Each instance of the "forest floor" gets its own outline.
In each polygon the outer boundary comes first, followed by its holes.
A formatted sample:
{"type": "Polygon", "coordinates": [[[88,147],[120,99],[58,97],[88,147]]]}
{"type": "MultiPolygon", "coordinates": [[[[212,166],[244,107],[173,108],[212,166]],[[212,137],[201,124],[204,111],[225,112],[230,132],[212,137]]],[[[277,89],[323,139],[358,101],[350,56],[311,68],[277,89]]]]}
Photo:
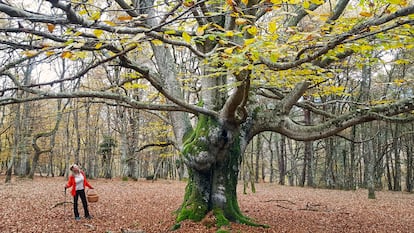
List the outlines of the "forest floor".
{"type": "MultiPolygon", "coordinates": [[[[5,177],[0,174],[0,233],[17,232],[94,232],[113,233],[117,232],[148,233],[170,232],[170,228],[174,225],[175,216],[174,212],[182,203],[185,186],[185,182],[160,180],[154,182],[148,181],[122,181],[118,179],[111,180],[99,179],[90,181],[99,195],[99,202],[89,203],[92,220],[83,219],[75,222],[73,215],[72,200],[69,189],[65,197],[64,189],[65,179],[61,177],[53,178],[37,177],[33,180],[14,178],[11,184],[4,184],[5,177]]],[[[256,184],[256,193],[242,194],[243,187],[239,185],[238,192],[239,204],[242,211],[248,216],[260,223],[267,224],[269,228],[254,227],[238,224],[232,224],[226,229],[230,232],[254,232],[299,232],[414,232],[414,194],[399,192],[377,192],[377,199],[373,200],[367,199],[367,190],[347,191],[316,189],[284,186],[266,183],[256,184]]],[[[188,221],[184,221],[176,233],[203,232],[209,233],[218,231],[215,227],[208,228],[201,224],[188,221]]],[[[82,206],[79,202],[80,213],[83,214],[82,206]]]]}

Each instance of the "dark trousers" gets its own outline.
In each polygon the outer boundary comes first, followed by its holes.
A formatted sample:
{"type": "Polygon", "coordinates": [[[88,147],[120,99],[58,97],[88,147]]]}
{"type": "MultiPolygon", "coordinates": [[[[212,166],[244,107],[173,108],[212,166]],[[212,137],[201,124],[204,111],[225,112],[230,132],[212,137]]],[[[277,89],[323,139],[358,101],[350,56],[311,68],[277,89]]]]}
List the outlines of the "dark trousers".
{"type": "Polygon", "coordinates": [[[79,217],[78,204],[78,200],[80,196],[84,210],[85,216],[85,217],[89,217],[90,215],[89,216],[88,206],[85,193],[85,190],[76,190],[76,195],[74,197],[74,211],[75,217],[79,217]]]}

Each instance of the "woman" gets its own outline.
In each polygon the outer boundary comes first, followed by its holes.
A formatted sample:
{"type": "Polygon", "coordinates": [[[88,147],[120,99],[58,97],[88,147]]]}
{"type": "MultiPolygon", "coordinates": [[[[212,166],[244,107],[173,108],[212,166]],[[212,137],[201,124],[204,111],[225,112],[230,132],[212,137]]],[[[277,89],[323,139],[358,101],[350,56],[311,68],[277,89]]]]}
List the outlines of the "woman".
{"type": "Polygon", "coordinates": [[[91,217],[89,213],[88,208],[85,192],[85,188],[88,187],[93,190],[93,188],[88,182],[84,173],[84,172],[79,169],[78,165],[74,164],[70,166],[70,170],[72,171],[72,175],[69,176],[69,178],[68,182],[65,186],[65,190],[68,188],[72,188],[71,193],[74,198],[74,212],[75,218],[76,220],[80,220],[80,218],[78,210],[78,200],[80,196],[82,203],[84,210],[85,217],[86,219],[90,219],[91,217]]]}

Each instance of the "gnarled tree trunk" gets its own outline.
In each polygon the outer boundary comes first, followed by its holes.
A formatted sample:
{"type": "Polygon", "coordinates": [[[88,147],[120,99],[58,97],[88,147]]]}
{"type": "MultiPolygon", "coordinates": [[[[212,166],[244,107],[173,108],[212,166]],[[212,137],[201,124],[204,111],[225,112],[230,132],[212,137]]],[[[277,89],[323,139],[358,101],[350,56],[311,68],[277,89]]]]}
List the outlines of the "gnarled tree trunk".
{"type": "Polygon", "coordinates": [[[190,175],[188,184],[186,188],[184,201],[179,212],[177,219],[178,222],[188,219],[199,221],[211,210],[216,217],[216,223],[218,227],[225,225],[230,221],[253,225],[257,225],[250,219],[244,216],[239,209],[236,192],[239,169],[242,159],[242,154],[245,147],[243,143],[243,137],[239,128],[229,124],[217,122],[219,121],[206,116],[199,116],[199,120],[196,128],[186,139],[183,146],[183,154],[190,175]]]}

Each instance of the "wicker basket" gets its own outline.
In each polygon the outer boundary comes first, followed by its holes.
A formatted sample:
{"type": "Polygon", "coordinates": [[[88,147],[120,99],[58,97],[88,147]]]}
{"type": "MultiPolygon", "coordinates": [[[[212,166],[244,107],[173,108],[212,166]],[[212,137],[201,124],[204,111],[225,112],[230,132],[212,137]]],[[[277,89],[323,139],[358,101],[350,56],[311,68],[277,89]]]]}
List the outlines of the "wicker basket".
{"type": "Polygon", "coordinates": [[[96,191],[92,190],[88,190],[86,195],[87,197],[88,202],[97,202],[99,198],[99,197],[96,191]]]}

